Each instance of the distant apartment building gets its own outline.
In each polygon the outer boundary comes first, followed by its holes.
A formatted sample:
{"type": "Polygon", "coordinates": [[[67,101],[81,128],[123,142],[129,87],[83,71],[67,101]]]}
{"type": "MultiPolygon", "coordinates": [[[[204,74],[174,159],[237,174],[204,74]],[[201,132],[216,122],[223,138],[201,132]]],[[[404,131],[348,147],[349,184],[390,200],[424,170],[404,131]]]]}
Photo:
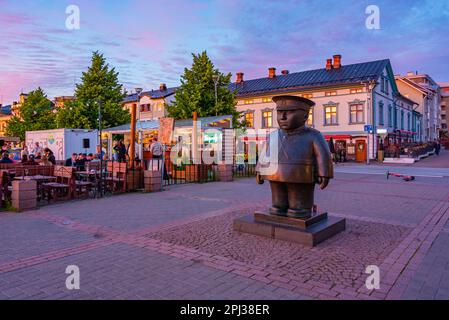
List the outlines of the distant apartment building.
{"type": "MultiPolygon", "coordinates": [[[[137,119],[144,120],[152,120],[161,118],[166,116],[166,106],[170,104],[174,98],[176,88],[167,88],[166,84],[161,84],[158,90],[154,90],[142,92],[140,96],[140,100],[139,107],[137,111],[137,119]]],[[[133,104],[137,106],[137,94],[132,94],[127,96],[124,100],[122,104],[124,109],[130,110],[133,104]]]]}
{"type": "Polygon", "coordinates": [[[441,90],[441,101],[440,106],[441,122],[441,126],[442,132],[448,132],[447,121],[447,116],[448,112],[447,111],[449,107],[449,82],[444,82],[446,83],[439,83],[438,85],[440,86],[441,90]]]}
{"type": "Polygon", "coordinates": [[[401,95],[397,88],[392,67],[388,59],[346,65],[342,64],[342,55],[335,55],[332,59],[328,59],[321,69],[312,70],[293,73],[283,69],[278,75],[275,68],[269,68],[267,77],[258,79],[245,80],[242,72],[237,73],[236,82],[230,85],[230,90],[237,92],[237,110],[242,113],[249,127],[269,131],[277,127],[275,105],[272,100],[272,96],[285,94],[301,96],[312,100],[317,104],[311,109],[308,121],[308,125],[317,129],[328,139],[333,138],[334,142],[346,150],[349,159],[353,159],[361,162],[368,158],[375,159],[380,144],[399,143],[420,140],[421,128],[421,118],[419,112],[413,109],[416,104],[413,100],[401,95]],[[369,133],[365,131],[367,124],[374,129],[369,133]]]}
{"type": "Polygon", "coordinates": [[[55,107],[58,108],[63,108],[65,105],[67,103],[75,100],[75,97],[73,96],[57,96],[59,97],[55,97],[53,102],[55,107]]]}
{"type": "Polygon", "coordinates": [[[429,75],[410,72],[405,76],[396,75],[395,77],[397,86],[402,95],[414,101],[418,104],[416,110],[417,111],[422,114],[422,141],[431,141],[439,137],[441,126],[441,107],[440,103],[441,99],[440,87],[429,75]]]}
{"type": "Polygon", "coordinates": [[[6,105],[4,106],[0,104],[0,137],[4,137],[6,134],[6,127],[7,121],[11,119],[13,115],[12,114],[12,106],[10,105],[6,105]]]}

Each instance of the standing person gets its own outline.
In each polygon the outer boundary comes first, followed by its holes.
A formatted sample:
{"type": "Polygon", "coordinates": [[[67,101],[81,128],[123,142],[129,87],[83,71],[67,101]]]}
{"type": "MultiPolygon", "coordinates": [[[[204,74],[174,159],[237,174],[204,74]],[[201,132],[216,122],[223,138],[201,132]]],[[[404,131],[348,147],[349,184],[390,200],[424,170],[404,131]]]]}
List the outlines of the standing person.
{"type": "Polygon", "coordinates": [[[117,144],[117,145],[113,148],[116,149],[118,155],[118,159],[116,159],[120,162],[126,162],[126,157],[127,151],[125,146],[123,142],[123,140],[119,140],[117,144]]]}
{"type": "Polygon", "coordinates": [[[159,142],[157,137],[154,137],[153,141],[150,146],[150,150],[152,154],[152,157],[156,159],[162,158],[163,152],[163,145],[159,142]]]}
{"type": "Polygon", "coordinates": [[[25,154],[28,158],[29,153],[28,150],[28,148],[25,144],[21,152],[21,156],[22,158],[25,154]]]}
{"type": "Polygon", "coordinates": [[[440,152],[441,146],[441,145],[438,139],[435,139],[435,152],[438,157],[440,152]]]}
{"type": "Polygon", "coordinates": [[[86,160],[83,154],[84,153],[79,153],[78,157],[76,161],[76,166],[77,170],[82,171],[86,170],[85,169],[86,160]]]}
{"type": "Polygon", "coordinates": [[[333,138],[331,137],[329,140],[328,144],[329,148],[330,151],[332,156],[333,162],[337,163],[336,158],[336,154],[334,142],[333,138]]]}
{"type": "Polygon", "coordinates": [[[33,155],[34,154],[36,157],[37,155],[42,153],[42,147],[40,147],[39,142],[36,142],[34,147],[31,151],[33,155]]]}

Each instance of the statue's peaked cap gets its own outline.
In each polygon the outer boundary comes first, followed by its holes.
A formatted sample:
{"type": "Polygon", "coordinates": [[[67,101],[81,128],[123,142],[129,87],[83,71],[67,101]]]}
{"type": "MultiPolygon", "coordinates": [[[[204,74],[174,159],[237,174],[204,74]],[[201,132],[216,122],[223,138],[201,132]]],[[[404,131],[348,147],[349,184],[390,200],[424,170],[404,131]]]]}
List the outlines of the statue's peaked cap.
{"type": "Polygon", "coordinates": [[[279,96],[276,96],[271,99],[276,103],[278,111],[295,110],[301,109],[306,111],[311,110],[309,109],[315,105],[315,103],[314,102],[308,99],[302,97],[287,95],[283,95],[279,96]]]}

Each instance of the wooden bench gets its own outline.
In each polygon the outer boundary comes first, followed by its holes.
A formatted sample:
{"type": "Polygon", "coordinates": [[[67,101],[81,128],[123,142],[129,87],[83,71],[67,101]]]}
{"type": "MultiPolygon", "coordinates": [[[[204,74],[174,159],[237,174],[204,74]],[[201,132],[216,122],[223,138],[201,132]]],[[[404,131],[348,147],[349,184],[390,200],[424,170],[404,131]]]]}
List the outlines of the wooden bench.
{"type": "Polygon", "coordinates": [[[75,188],[75,181],[74,168],[70,167],[58,166],[54,166],[54,171],[53,175],[57,178],[56,182],[43,183],[42,186],[44,190],[44,193],[49,201],[54,200],[54,201],[63,200],[69,200],[72,196],[74,192],[75,188]]]}
{"type": "Polygon", "coordinates": [[[118,192],[126,192],[126,186],[127,180],[126,182],[127,165],[126,163],[114,162],[108,162],[107,166],[107,170],[106,183],[108,187],[113,193],[118,192]]]}

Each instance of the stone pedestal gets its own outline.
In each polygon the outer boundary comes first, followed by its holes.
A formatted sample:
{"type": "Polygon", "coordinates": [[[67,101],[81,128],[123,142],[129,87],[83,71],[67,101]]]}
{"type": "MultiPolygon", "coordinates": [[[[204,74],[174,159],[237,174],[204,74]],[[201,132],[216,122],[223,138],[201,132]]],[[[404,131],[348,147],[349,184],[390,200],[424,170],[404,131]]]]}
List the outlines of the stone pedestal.
{"type": "Polygon", "coordinates": [[[314,213],[311,218],[305,219],[297,219],[272,215],[265,212],[255,212],[254,214],[245,216],[234,220],[233,227],[234,230],[240,232],[293,242],[312,247],[337,234],[345,230],[346,222],[344,218],[328,217],[327,213],[314,213]]]}
{"type": "Polygon", "coordinates": [[[233,165],[229,164],[219,164],[218,167],[218,175],[219,181],[228,182],[234,181],[233,180],[233,165]]]}
{"type": "Polygon", "coordinates": [[[32,180],[16,180],[12,182],[12,188],[13,188],[11,197],[12,201],[12,207],[16,209],[16,210],[20,212],[22,211],[36,209],[37,207],[37,182],[32,180]]]}
{"type": "Polygon", "coordinates": [[[162,189],[162,171],[146,171],[148,170],[144,171],[144,186],[145,192],[154,192],[161,191],[162,189]]]}

